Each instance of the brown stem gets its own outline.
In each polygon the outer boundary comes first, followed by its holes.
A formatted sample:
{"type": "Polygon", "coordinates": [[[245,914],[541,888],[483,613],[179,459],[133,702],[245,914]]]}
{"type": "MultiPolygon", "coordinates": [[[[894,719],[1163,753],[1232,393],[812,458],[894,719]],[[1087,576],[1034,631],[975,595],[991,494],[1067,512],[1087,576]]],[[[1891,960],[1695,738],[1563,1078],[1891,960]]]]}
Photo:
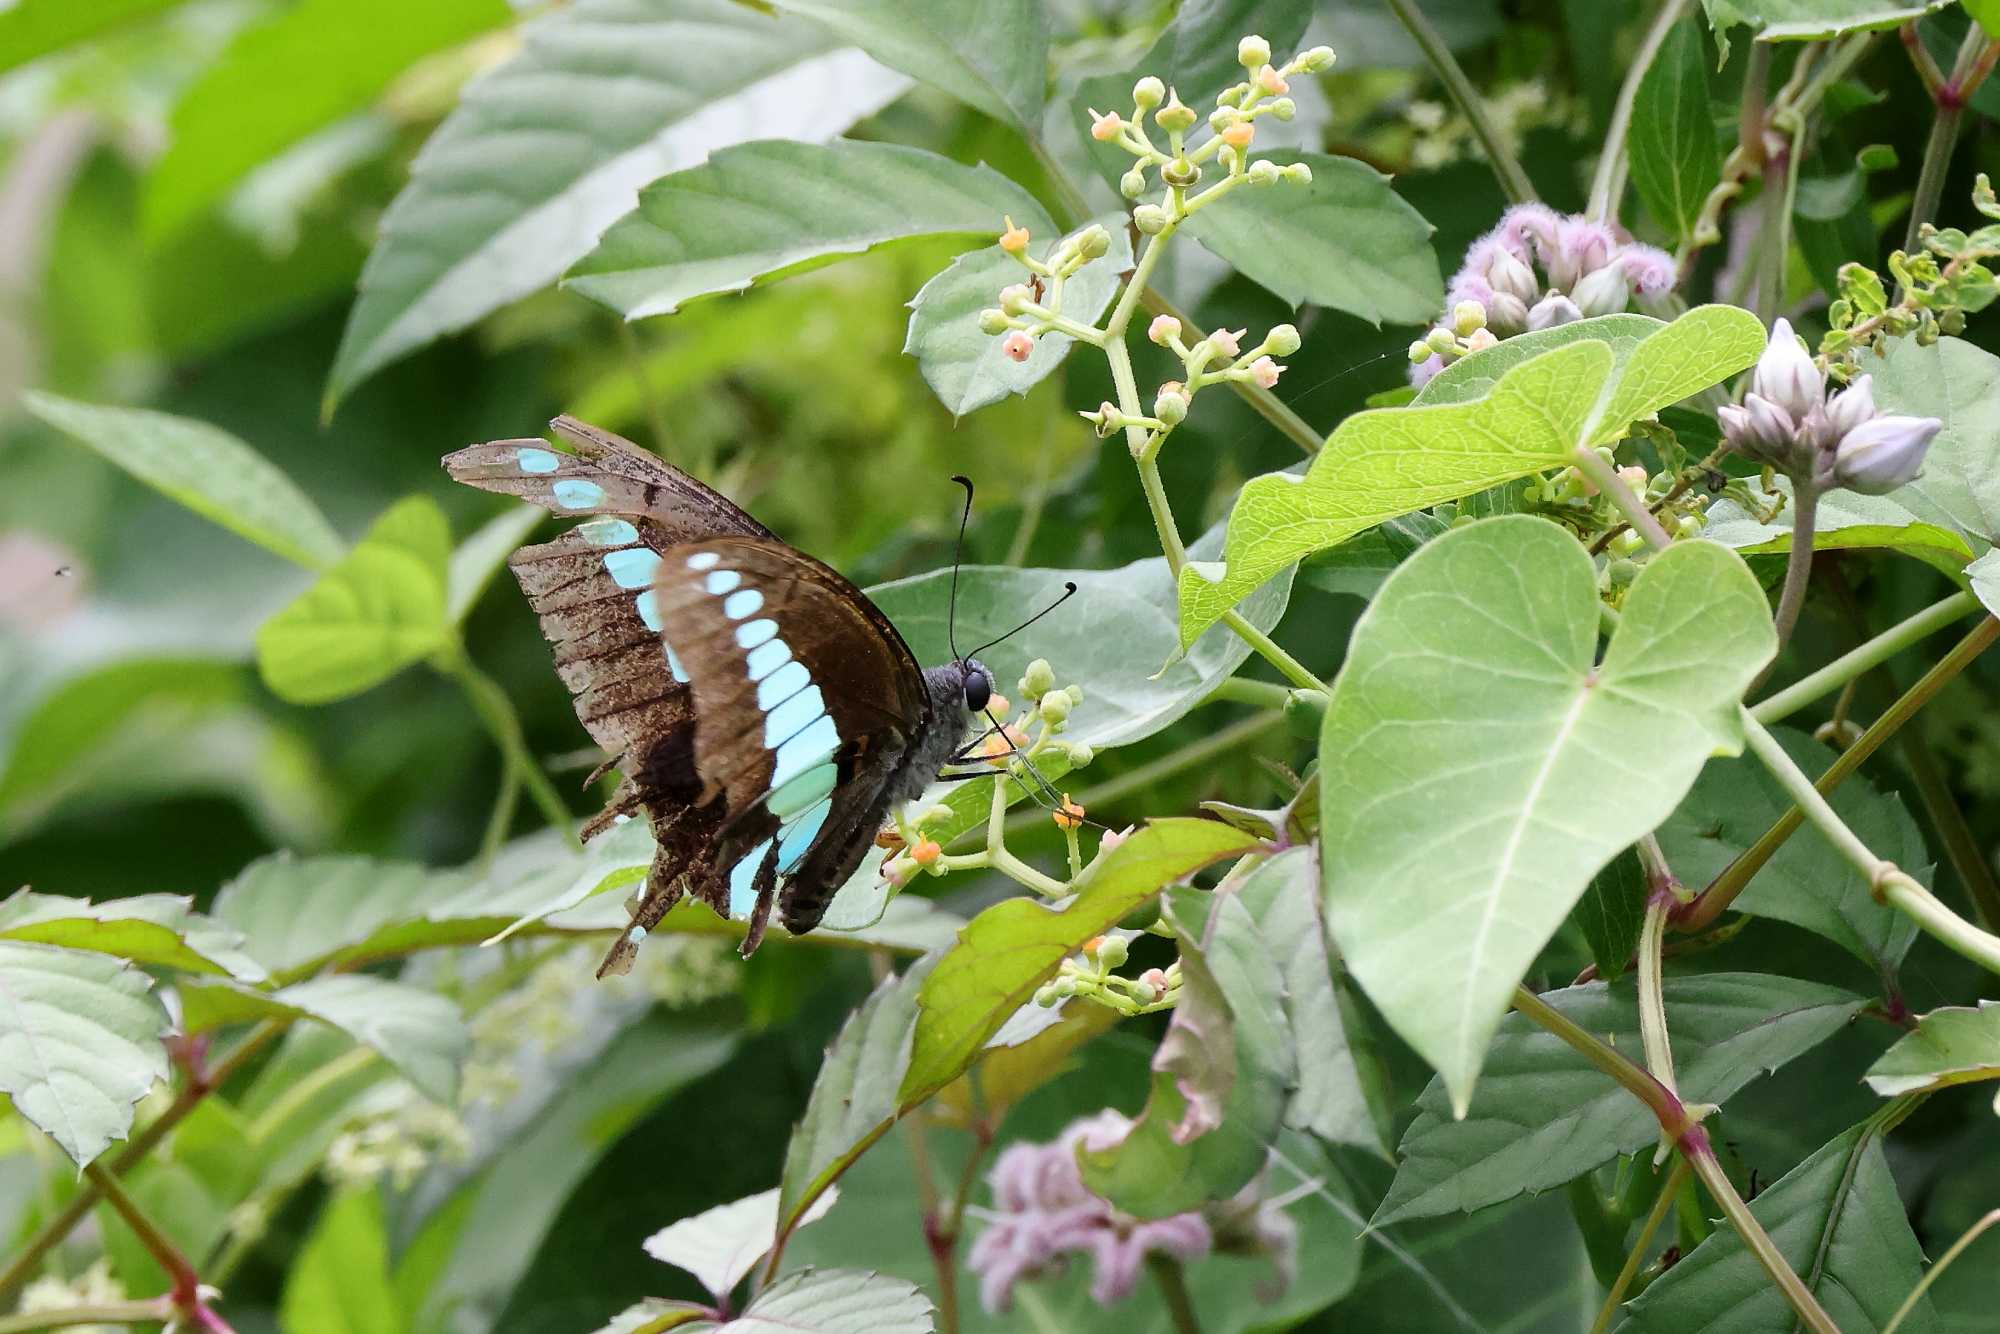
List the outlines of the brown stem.
{"type": "Polygon", "coordinates": [[[1179,1261],[1161,1252],[1150,1252],[1147,1257],[1147,1267],[1161,1291],[1176,1334],[1201,1334],[1199,1321],[1185,1282],[1184,1269],[1179,1261]]]}
{"type": "Polygon", "coordinates": [[[114,1174],[98,1160],[85,1167],[85,1174],[136,1235],[152,1257],[169,1275],[172,1285],[169,1297],[175,1312],[188,1320],[193,1328],[215,1334],[234,1334],[226,1322],[206,1307],[198,1275],[178,1248],[151,1220],[126,1193],[114,1174]]]}

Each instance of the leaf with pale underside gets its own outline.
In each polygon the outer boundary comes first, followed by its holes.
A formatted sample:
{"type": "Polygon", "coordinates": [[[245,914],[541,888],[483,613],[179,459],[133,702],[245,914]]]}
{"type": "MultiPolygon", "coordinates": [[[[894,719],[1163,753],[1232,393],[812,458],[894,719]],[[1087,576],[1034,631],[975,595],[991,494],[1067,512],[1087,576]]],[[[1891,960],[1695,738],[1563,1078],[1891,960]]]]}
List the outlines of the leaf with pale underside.
{"type": "Polygon", "coordinates": [[[1913,1031],[1903,1036],[1868,1069],[1864,1079],[1878,1093],[1888,1096],[1984,1080],[2000,1079],[2000,1001],[1981,1000],[1974,1007],[1943,1007],[1922,1015],[1913,1031]]]}
{"type": "Polygon", "coordinates": [[[2000,616],[2000,550],[1989,552],[1967,568],[1966,572],[1971,590],[1991,614],[2000,616]]]}
{"type": "Polygon", "coordinates": [[[756,1296],[738,1317],[721,1324],[707,1322],[682,1326],[690,1334],[931,1334],[935,1327],[933,1305],[918,1287],[902,1279],[877,1273],[848,1270],[803,1270],[787,1275],[756,1296]]]}
{"type": "Polygon", "coordinates": [[[1950,4],[1952,0],[1703,0],[1709,23],[1725,46],[1732,26],[1747,24],[1758,39],[1768,41],[1826,40],[1852,32],[1882,29],[1910,23],[1950,4]]]}
{"type": "MultiPolygon", "coordinates": [[[[643,1249],[654,1259],[679,1268],[694,1276],[710,1294],[723,1301],[771,1248],[777,1232],[780,1191],[776,1188],[684,1218],[652,1234],[643,1243],[643,1249]]],[[[805,1226],[825,1214],[838,1199],[838,1190],[830,1186],[799,1219],[796,1226],[805,1226]]]]}
{"type": "Polygon", "coordinates": [[[1777,647],[1763,592],[1740,558],[1711,542],[1678,543],[1646,564],[1622,605],[1622,618],[1599,663],[1597,573],[1588,555],[1567,531],[1540,519],[1511,516],[1476,522],[1430,542],[1393,574],[1358,625],[1326,713],[1320,748],[1324,887],[1329,928],[1352,974],[1397,1031],[1442,1075],[1461,1114],[1514,986],[1601,866],[1672,813],[1710,753],[1741,750],[1740,695],[1777,647]],[[1434,980],[1454,979],[1441,1004],[1434,980]]]}
{"type": "Polygon", "coordinates": [[[193,909],[190,897],[161,894],[139,895],[92,904],[88,899],[37,893],[24,888],[0,903],[0,939],[30,941],[113,955],[142,964],[170,967],[191,972],[224,974],[255,983],[267,975],[262,965],[245,953],[242,933],[193,909]]]}
{"type": "MultiPolygon", "coordinates": [[[[1920,520],[1893,496],[1873,496],[1837,489],[1820,496],[1815,512],[1814,551],[1883,548],[1913,557],[1956,577],[1975,553],[1959,528],[1920,520]]],[[[1790,550],[1792,513],[1790,479],[1774,477],[1767,504],[1780,509],[1767,521],[1730,498],[1721,498],[1709,509],[1703,535],[1748,555],[1783,554],[1790,550]]]]}
{"type": "Polygon", "coordinates": [[[779,9],[815,18],[889,67],[904,72],[1018,129],[1032,129],[1039,120],[1047,80],[1048,12],[1043,0],[773,0],[779,9]]]}
{"type": "Polygon", "coordinates": [[[1890,493],[1888,498],[1922,522],[1958,532],[1979,555],[2000,541],[2000,357],[1957,338],[1941,338],[1930,347],[1919,346],[1915,339],[1891,339],[1885,356],[1865,361],[1877,406],[1886,413],[1938,418],[1943,424],[1926,453],[1921,476],[1890,493]]]}

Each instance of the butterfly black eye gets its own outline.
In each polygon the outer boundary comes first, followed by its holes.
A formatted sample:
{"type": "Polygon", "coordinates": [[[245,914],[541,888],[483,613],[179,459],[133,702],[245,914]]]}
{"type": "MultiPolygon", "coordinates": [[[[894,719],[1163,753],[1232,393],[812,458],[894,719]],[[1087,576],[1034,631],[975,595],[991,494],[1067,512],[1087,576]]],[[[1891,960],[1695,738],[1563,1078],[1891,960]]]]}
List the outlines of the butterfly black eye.
{"type": "Polygon", "coordinates": [[[974,712],[983,711],[990,700],[992,692],[992,679],[983,668],[974,667],[967,673],[965,681],[965,699],[968,710],[974,712]]]}

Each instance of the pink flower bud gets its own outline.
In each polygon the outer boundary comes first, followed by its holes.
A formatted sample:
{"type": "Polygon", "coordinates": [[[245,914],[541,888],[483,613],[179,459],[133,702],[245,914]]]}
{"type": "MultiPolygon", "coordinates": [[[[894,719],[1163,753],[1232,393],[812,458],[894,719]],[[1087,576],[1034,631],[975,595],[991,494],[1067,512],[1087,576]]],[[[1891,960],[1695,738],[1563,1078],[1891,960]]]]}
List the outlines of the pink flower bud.
{"type": "Polygon", "coordinates": [[[1634,243],[1624,247],[1616,259],[1635,291],[1644,296],[1656,296],[1670,289],[1678,275],[1673,257],[1653,246],[1634,243]]]}
{"type": "Polygon", "coordinates": [[[1490,327],[1484,327],[1474,331],[1466,340],[1466,349],[1468,353],[1481,351],[1497,345],[1499,338],[1490,327]]]}
{"type": "Polygon", "coordinates": [[[1105,831],[1100,838],[1098,848],[1100,852],[1107,852],[1114,849],[1125,841],[1129,837],[1131,830],[1127,829],[1118,831],[1105,831]]]}
{"type": "Polygon", "coordinates": [[[1147,336],[1153,343],[1164,346],[1180,336],[1182,327],[1178,319],[1172,316],[1162,314],[1155,317],[1148,326],[1147,336]]]}
{"type": "Polygon", "coordinates": [[[1221,356],[1232,359],[1240,355],[1240,340],[1247,332],[1247,327],[1232,332],[1226,329],[1218,329],[1211,333],[1208,340],[1221,356]]]}
{"type": "Polygon", "coordinates": [[[1005,355],[1018,363],[1027,361],[1034,350],[1034,340],[1023,330],[1012,330],[1002,340],[1002,349],[1005,355]]]}
{"type": "Polygon", "coordinates": [[[1124,125],[1122,118],[1117,112],[1100,113],[1091,108],[1089,113],[1093,121],[1090,132],[1093,139],[1102,142],[1107,142],[1117,138],[1124,125]]]}
{"type": "Polygon", "coordinates": [[[1138,981],[1152,989],[1156,1000],[1166,995],[1168,988],[1168,980],[1164,971],[1158,968],[1151,968],[1142,973],[1138,981]]]}
{"type": "Polygon", "coordinates": [[[1753,372],[1751,391],[1783,409],[1796,421],[1802,418],[1825,398],[1825,376],[1798,340],[1786,319],[1780,317],[1773,325],[1768,343],[1753,372]]]}
{"type": "Polygon", "coordinates": [[[1238,149],[1246,148],[1251,142],[1254,136],[1254,125],[1250,122],[1240,120],[1229,125],[1220,132],[1220,137],[1226,144],[1238,149]]]}
{"type": "Polygon", "coordinates": [[[1289,84],[1272,65],[1266,64],[1258,69],[1253,77],[1254,86],[1267,95],[1276,96],[1289,92],[1289,84]]]}
{"type": "Polygon", "coordinates": [[[1918,478],[1929,446],[1943,425],[1940,419],[1887,414],[1867,421],[1848,433],[1837,446],[1833,470],[1835,484],[1864,494],[1884,495],[1918,478]]]}
{"type": "Polygon", "coordinates": [[[1495,294],[1508,293],[1524,304],[1533,301],[1539,295],[1533,270],[1527,263],[1503,246],[1493,245],[1485,270],[1487,282],[1495,294]]]}
{"type": "Polygon", "coordinates": [[[1253,361],[1248,368],[1252,381],[1261,388],[1269,390],[1275,387],[1284,368],[1268,356],[1260,356],[1253,361]]]}

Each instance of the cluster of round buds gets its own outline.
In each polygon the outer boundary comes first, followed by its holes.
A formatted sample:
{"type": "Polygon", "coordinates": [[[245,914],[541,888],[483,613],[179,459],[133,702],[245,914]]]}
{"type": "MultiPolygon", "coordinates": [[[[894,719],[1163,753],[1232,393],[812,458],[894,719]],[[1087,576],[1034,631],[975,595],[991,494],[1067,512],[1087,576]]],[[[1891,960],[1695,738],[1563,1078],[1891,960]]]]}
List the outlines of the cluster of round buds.
{"type": "Polygon", "coordinates": [[[1002,338],[1002,352],[1016,362],[1026,362],[1033,353],[1036,337],[1063,324],[1061,316],[1064,285],[1080,268],[1108,254],[1112,243],[1109,231],[1095,222],[1061,239],[1047,259],[1037,258],[1030,250],[1031,234],[1008,217],[996,244],[1028,271],[1028,281],[1008,285],[999,292],[999,305],[981,310],[977,321],[982,332],[1002,338]]]}
{"type": "Polygon", "coordinates": [[[1202,388],[1223,382],[1248,382],[1266,390],[1273,388],[1286,368],[1274,358],[1294,354],[1302,343],[1297,329],[1288,323],[1274,326],[1258,344],[1247,349],[1242,345],[1248,329],[1217,329],[1189,346],[1178,318],[1160,314],[1148,325],[1149,340],[1174,352],[1182,362],[1182,378],[1163,382],[1156,393],[1153,416],[1142,423],[1161,434],[1184,421],[1194,395],[1202,388]]]}
{"type": "Polygon", "coordinates": [[[1164,969],[1150,968],[1133,978],[1116,973],[1129,959],[1129,935],[1110,933],[1087,941],[1079,954],[1063,960],[1054,977],[1035,991],[1035,1002],[1046,1009],[1072,997],[1082,998],[1132,1016],[1170,1007],[1178,998],[1182,980],[1178,960],[1164,969]]]}
{"type": "Polygon", "coordinates": [[[1873,495],[1885,494],[1917,478],[1930,444],[1943,425],[1937,418],[1884,414],[1874,405],[1871,376],[1862,376],[1829,398],[1825,373],[1782,318],[1775,322],[1743,403],[1717,409],[1726,443],[1745,457],[1792,477],[1795,486],[1821,491],[1842,488],[1873,495]]]}
{"type": "Polygon", "coordinates": [[[1498,338],[1487,326],[1487,313],[1483,304],[1476,300],[1463,300],[1456,304],[1448,321],[1435,326],[1424,338],[1413,341],[1408,350],[1408,356],[1413,365],[1420,368],[1431,365],[1430,375],[1462,357],[1497,344],[1498,338]]]}

